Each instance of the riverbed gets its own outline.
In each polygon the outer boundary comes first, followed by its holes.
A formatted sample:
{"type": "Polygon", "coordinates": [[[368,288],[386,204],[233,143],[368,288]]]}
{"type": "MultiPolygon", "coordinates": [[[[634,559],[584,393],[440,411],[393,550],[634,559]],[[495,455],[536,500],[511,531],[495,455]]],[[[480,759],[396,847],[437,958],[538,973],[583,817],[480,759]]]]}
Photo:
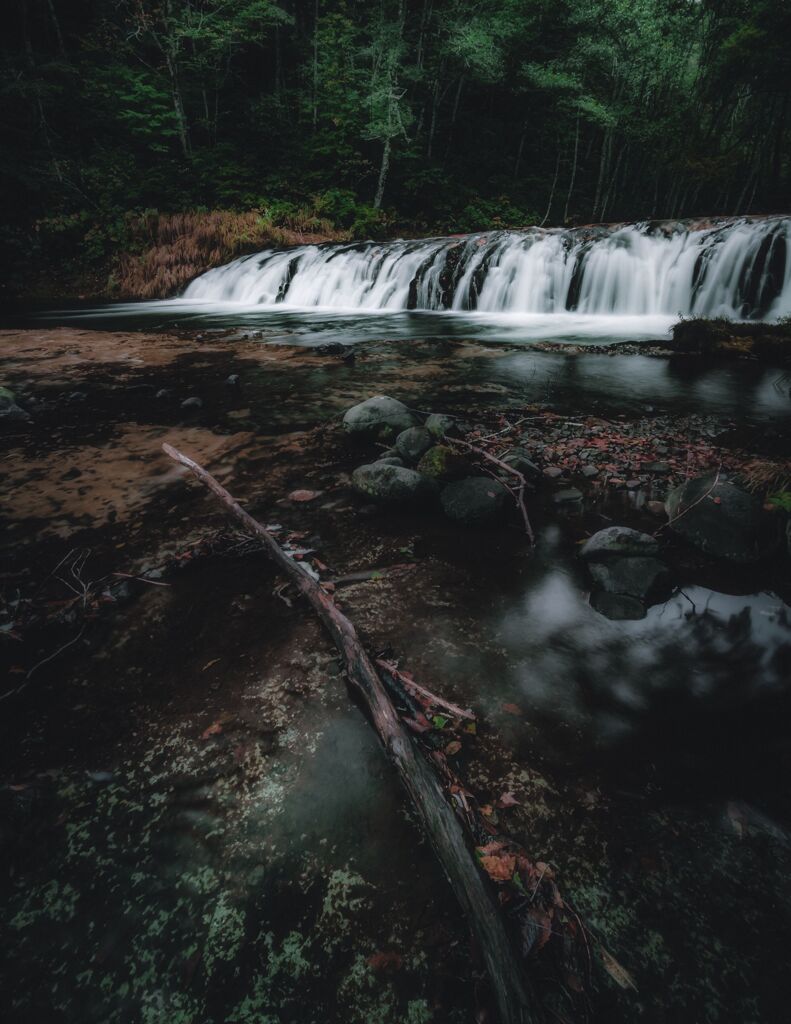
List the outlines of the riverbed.
{"type": "Polygon", "coordinates": [[[372,652],[389,650],[424,684],[477,712],[481,727],[462,764],[469,786],[488,801],[512,792],[519,803],[496,813],[535,858],[552,863],[564,891],[606,948],[633,976],[637,990],[622,989],[599,967],[591,979],[596,1019],[688,1022],[781,1019],[789,997],[784,954],[789,940],[788,671],[791,655],[787,563],[734,571],[681,551],[672,595],[637,622],[610,622],[593,611],[577,553],[581,539],[612,521],[653,531],[659,524],[640,502],[590,492],[574,515],[557,509],[549,486],[530,500],[539,543],[531,549],[516,517],[498,529],[470,531],[434,514],[368,508],[351,490],[349,473],[360,460],[338,429],[342,411],[371,394],[389,393],[413,407],[481,418],[528,406],[576,419],[677,424],[732,449],[763,455],[787,452],[791,407],[782,371],[751,363],[709,364],[657,355],[544,351],[458,330],[390,337],[382,321],[336,347],[344,322],[290,335],[283,324],[114,323],[0,331],[3,376],[33,418],[4,428],[3,599],[33,616],[27,629],[2,639],[6,684],[2,768],[5,994],[13,1019],[76,1021],[460,1022],[473,1020],[480,993],[464,921],[363,714],[348,695],[331,643],[258,552],[230,533],[221,512],[160,453],[166,440],[204,463],[261,522],[281,525],[337,576],[383,570],[339,589],[337,598],[372,652]],[[310,502],[288,498],[299,489],[318,492],[310,502]]]}

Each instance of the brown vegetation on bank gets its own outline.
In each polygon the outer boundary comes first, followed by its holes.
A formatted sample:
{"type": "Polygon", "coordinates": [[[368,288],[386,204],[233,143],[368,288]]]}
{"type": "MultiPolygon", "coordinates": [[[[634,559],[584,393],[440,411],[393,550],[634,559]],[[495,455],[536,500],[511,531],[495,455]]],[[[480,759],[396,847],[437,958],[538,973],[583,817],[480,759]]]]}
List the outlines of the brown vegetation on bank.
{"type": "Polygon", "coordinates": [[[117,290],[123,298],[154,299],[172,296],[199,274],[210,268],[227,262],[242,254],[273,246],[308,244],[340,239],[342,234],[334,230],[329,221],[297,215],[288,218],[286,223],[275,224],[264,211],[254,210],[240,213],[224,210],[206,212],[190,211],[169,214],[153,212],[142,215],[136,222],[133,229],[143,254],[125,254],[121,257],[116,274],[117,290]]]}
{"type": "Polygon", "coordinates": [[[743,322],[726,319],[682,318],[672,329],[671,350],[702,356],[751,357],[760,361],[784,365],[791,362],[791,317],[773,323],[760,321],[743,322]]]}

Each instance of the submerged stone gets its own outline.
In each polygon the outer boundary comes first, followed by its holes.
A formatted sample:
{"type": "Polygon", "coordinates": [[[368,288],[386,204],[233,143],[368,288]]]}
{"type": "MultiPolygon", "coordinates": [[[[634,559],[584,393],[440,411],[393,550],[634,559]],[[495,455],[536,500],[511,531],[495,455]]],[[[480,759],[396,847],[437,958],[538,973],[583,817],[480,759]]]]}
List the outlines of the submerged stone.
{"type": "Polygon", "coordinates": [[[591,536],[582,547],[579,553],[582,558],[591,561],[599,561],[626,556],[644,556],[655,555],[659,549],[658,541],[652,536],[627,527],[613,526],[601,530],[591,536]]]}
{"type": "Polygon", "coordinates": [[[401,402],[388,396],[379,395],[366,400],[352,407],[345,413],[342,421],[344,429],[353,436],[391,441],[399,433],[417,424],[417,417],[401,402]]]}
{"type": "Polygon", "coordinates": [[[491,521],[501,516],[510,493],[506,487],[498,481],[488,477],[470,477],[447,485],[441,493],[441,502],[446,515],[453,520],[467,524],[477,524],[491,521]]]}
{"type": "Polygon", "coordinates": [[[646,610],[643,604],[637,599],[628,595],[614,594],[604,591],[598,591],[591,594],[590,604],[597,612],[614,621],[631,620],[638,620],[644,618],[646,614],[646,610]]]}
{"type": "Polygon", "coordinates": [[[651,557],[625,557],[607,561],[595,561],[590,563],[589,570],[592,577],[600,588],[610,594],[626,595],[644,600],[657,590],[662,581],[668,576],[668,570],[665,564],[658,559],[651,557]]]}

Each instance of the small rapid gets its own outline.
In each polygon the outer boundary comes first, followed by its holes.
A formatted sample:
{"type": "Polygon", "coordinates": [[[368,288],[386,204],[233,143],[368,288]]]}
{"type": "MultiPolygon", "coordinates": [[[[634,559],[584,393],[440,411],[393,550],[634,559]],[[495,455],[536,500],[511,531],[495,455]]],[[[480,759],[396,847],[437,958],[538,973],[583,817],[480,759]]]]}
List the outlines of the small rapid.
{"type": "Polygon", "coordinates": [[[688,315],[742,319],[774,319],[791,314],[791,217],[770,217],[758,219],[740,218],[701,223],[649,223],[569,229],[532,228],[522,231],[497,231],[441,238],[301,246],[286,250],[269,250],[239,259],[200,275],[183,293],[184,300],[299,309],[452,311],[497,314],[575,314],[583,316],[669,316],[688,315]]]}

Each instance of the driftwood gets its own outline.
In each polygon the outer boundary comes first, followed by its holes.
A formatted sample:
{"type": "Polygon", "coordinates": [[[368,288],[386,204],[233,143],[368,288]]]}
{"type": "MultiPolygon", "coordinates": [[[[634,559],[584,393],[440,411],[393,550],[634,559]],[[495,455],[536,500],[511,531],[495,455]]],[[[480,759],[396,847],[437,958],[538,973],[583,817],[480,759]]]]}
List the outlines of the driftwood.
{"type": "Polygon", "coordinates": [[[373,725],[411,798],[442,867],[467,918],[487,968],[502,1024],[535,1024],[543,1017],[536,1003],[529,995],[522,969],[488,885],[468,850],[460,823],[444,796],[439,782],[423,756],[418,752],[404,727],[372,662],[363,647],[352,624],[335,605],[333,599],[299,564],[285,553],[271,534],[242,508],[228,492],[202,467],[168,444],[163,444],[163,452],[187,468],[220,499],[232,516],[247,530],[261,540],[270,558],[308,600],[329,632],[345,661],[348,677],[368,709],[373,725]]]}

